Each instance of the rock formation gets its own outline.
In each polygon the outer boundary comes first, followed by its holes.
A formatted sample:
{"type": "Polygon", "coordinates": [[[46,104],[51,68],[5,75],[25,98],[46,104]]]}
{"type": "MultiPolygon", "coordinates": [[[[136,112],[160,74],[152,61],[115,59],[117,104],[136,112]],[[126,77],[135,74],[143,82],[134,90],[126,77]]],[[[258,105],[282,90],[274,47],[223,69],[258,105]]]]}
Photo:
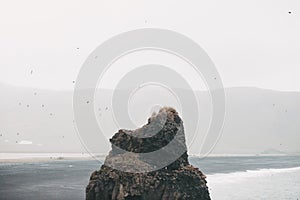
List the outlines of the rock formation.
{"type": "Polygon", "coordinates": [[[92,173],[89,184],[86,189],[86,199],[89,200],[210,200],[208,189],[206,185],[205,175],[198,169],[189,164],[184,133],[183,123],[175,109],[166,107],[161,109],[158,114],[154,114],[143,127],[133,131],[124,130],[120,130],[109,140],[112,144],[112,149],[106,159],[100,170],[92,173]],[[160,149],[159,156],[154,157],[155,154],[146,154],[160,149]],[[164,148],[173,142],[173,149],[164,148]],[[171,160],[176,155],[175,162],[171,160]],[[168,164],[160,167],[165,162],[168,164]],[[170,164],[168,158],[172,161],[170,164]]]}

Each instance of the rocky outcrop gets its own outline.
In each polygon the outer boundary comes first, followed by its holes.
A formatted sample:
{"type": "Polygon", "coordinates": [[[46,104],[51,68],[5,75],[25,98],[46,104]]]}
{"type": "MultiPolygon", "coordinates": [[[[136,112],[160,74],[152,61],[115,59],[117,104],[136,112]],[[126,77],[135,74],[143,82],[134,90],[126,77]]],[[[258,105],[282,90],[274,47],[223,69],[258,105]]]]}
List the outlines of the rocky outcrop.
{"type": "Polygon", "coordinates": [[[205,177],[199,169],[194,167],[189,164],[187,150],[185,142],[183,123],[177,112],[171,108],[162,108],[159,112],[148,119],[148,123],[143,127],[133,131],[121,130],[114,135],[110,141],[112,144],[112,149],[106,159],[100,170],[92,173],[89,184],[86,189],[86,199],[89,200],[210,200],[208,189],[206,185],[205,177]],[[159,149],[159,155],[146,153],[158,151],[159,149]],[[172,142],[173,148],[165,148],[172,142]],[[168,159],[176,157],[175,160],[170,159],[170,164],[168,159]],[[162,163],[167,163],[162,168],[162,163]]]}

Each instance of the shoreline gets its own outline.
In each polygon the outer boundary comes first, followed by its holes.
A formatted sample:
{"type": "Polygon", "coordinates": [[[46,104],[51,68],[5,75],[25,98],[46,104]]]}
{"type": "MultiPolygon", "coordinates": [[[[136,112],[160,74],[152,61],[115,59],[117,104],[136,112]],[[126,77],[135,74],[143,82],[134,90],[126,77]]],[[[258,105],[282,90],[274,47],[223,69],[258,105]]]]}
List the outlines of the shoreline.
{"type": "Polygon", "coordinates": [[[0,164],[3,164],[8,163],[6,164],[15,163],[31,163],[46,162],[63,161],[72,161],[93,160],[93,158],[84,158],[80,157],[76,158],[65,157],[59,158],[55,158],[51,157],[53,158],[30,158],[12,159],[0,159],[0,164]]]}
{"type": "MultiPolygon", "coordinates": [[[[92,160],[97,160],[92,155],[85,153],[0,153],[0,163],[28,163],[41,162],[62,161],[73,161],[92,160]]],[[[97,155],[97,158],[102,159],[106,156],[103,155],[97,155]]]]}
{"type": "MultiPolygon", "coordinates": [[[[95,157],[87,153],[0,153],[0,163],[26,163],[41,162],[62,161],[72,161],[95,160],[99,159],[104,160],[107,154],[100,154],[95,157]]],[[[269,157],[296,156],[300,156],[300,155],[296,155],[276,154],[265,154],[261,155],[249,154],[229,154],[225,155],[217,154],[212,154],[210,155],[202,158],[208,158],[213,157],[211,158],[220,157],[269,157]]],[[[197,155],[190,155],[191,158],[201,158],[201,156],[197,155]]]]}

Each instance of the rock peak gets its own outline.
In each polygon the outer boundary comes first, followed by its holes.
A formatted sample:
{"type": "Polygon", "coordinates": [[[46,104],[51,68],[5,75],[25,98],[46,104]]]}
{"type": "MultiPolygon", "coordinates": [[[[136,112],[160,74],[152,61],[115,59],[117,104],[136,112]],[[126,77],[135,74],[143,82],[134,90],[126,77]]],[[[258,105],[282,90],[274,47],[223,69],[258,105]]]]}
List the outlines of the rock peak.
{"type": "Polygon", "coordinates": [[[209,200],[210,198],[204,175],[200,171],[189,164],[184,132],[183,122],[178,113],[174,108],[168,107],[162,107],[158,113],[153,113],[149,119],[147,124],[142,127],[135,130],[119,130],[110,140],[112,148],[100,170],[95,172],[91,175],[90,182],[86,189],[86,200],[167,200],[186,199],[209,200]],[[139,172],[137,173],[129,173],[128,169],[132,172],[139,172]]]}

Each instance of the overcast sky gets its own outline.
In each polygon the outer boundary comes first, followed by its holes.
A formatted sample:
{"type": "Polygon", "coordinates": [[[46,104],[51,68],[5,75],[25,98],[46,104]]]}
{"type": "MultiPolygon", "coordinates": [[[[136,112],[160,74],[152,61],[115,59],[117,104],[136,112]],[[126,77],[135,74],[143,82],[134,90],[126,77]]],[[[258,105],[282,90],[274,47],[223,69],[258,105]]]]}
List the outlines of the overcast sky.
{"type": "Polygon", "coordinates": [[[56,89],[73,89],[73,83],[82,64],[89,54],[104,41],[115,35],[130,30],[148,27],[161,28],[173,30],[188,36],[202,46],[214,62],[223,80],[225,87],[249,86],[287,91],[300,91],[300,81],[299,77],[300,67],[300,19],[300,0],[257,0],[245,1],[237,0],[215,1],[204,1],[196,0],[190,1],[158,0],[144,1],[140,0],[120,1],[102,1],[54,0],[50,1],[30,0],[9,0],[0,2],[0,51],[1,55],[0,64],[0,82],[21,86],[27,86],[56,89]],[[33,75],[29,74],[33,69],[33,75]]]}
{"type": "MultiPolygon", "coordinates": [[[[0,106],[1,113],[0,118],[0,151],[20,151],[35,147],[40,151],[53,151],[78,152],[81,147],[78,136],[74,128],[71,91],[74,87],[74,82],[82,65],[92,51],[104,42],[114,36],[127,31],[144,28],[158,28],[171,30],[185,35],[199,44],[207,53],[216,65],[225,87],[256,87],[281,91],[300,91],[300,38],[300,0],[211,0],[207,1],[197,0],[182,1],[172,0],[131,0],[127,1],[75,0],[53,0],[49,1],[33,0],[1,0],[0,5],[0,91],[3,97],[0,106]],[[61,90],[71,90],[68,92],[42,91],[34,88],[61,90]],[[14,89],[1,85],[4,84],[26,87],[14,89]],[[63,148],[57,150],[58,145],[63,148]]],[[[247,88],[228,90],[226,94],[228,98],[224,141],[219,144],[218,151],[228,153],[258,153],[268,148],[273,148],[288,152],[299,152],[299,122],[299,94],[285,93],[247,88]],[[253,142],[248,142],[249,135],[254,138],[253,142]]],[[[148,64],[160,64],[175,70],[190,84],[193,89],[205,89],[205,84],[190,66],[180,58],[165,52],[149,50],[124,56],[112,65],[99,82],[101,87],[113,89],[126,74],[137,66],[148,64]]],[[[130,94],[136,98],[129,98],[128,108],[130,117],[136,121],[137,126],[144,124],[152,108],[158,105],[174,105],[180,112],[182,108],[177,98],[171,99],[173,93],[163,87],[159,95],[152,95],[154,90],[150,90],[150,95],[140,88],[130,94]]],[[[94,100],[95,108],[99,121],[108,126],[103,128],[107,138],[103,143],[109,147],[108,138],[112,136],[118,128],[128,128],[128,126],[115,127],[107,116],[112,116],[113,108],[108,101],[113,91],[109,91],[106,95],[99,94],[94,100]]],[[[209,125],[209,118],[202,113],[209,113],[205,97],[197,93],[204,109],[198,110],[205,123],[209,125]]],[[[184,117],[188,142],[194,139],[187,123],[196,119],[188,112],[184,117]]],[[[195,142],[194,149],[197,153],[199,143],[195,142]]],[[[173,80],[167,72],[165,80],[173,80]]],[[[126,102],[127,98],[116,98],[126,102]]],[[[98,144],[98,139],[90,138],[98,144]]],[[[142,72],[148,77],[152,74],[142,72]]],[[[207,126],[200,124],[204,130],[207,126]]],[[[91,98],[83,104],[91,102],[91,98]]],[[[182,86],[181,82],[173,81],[182,86]]],[[[199,136],[198,141],[204,142],[199,136]]]]}

